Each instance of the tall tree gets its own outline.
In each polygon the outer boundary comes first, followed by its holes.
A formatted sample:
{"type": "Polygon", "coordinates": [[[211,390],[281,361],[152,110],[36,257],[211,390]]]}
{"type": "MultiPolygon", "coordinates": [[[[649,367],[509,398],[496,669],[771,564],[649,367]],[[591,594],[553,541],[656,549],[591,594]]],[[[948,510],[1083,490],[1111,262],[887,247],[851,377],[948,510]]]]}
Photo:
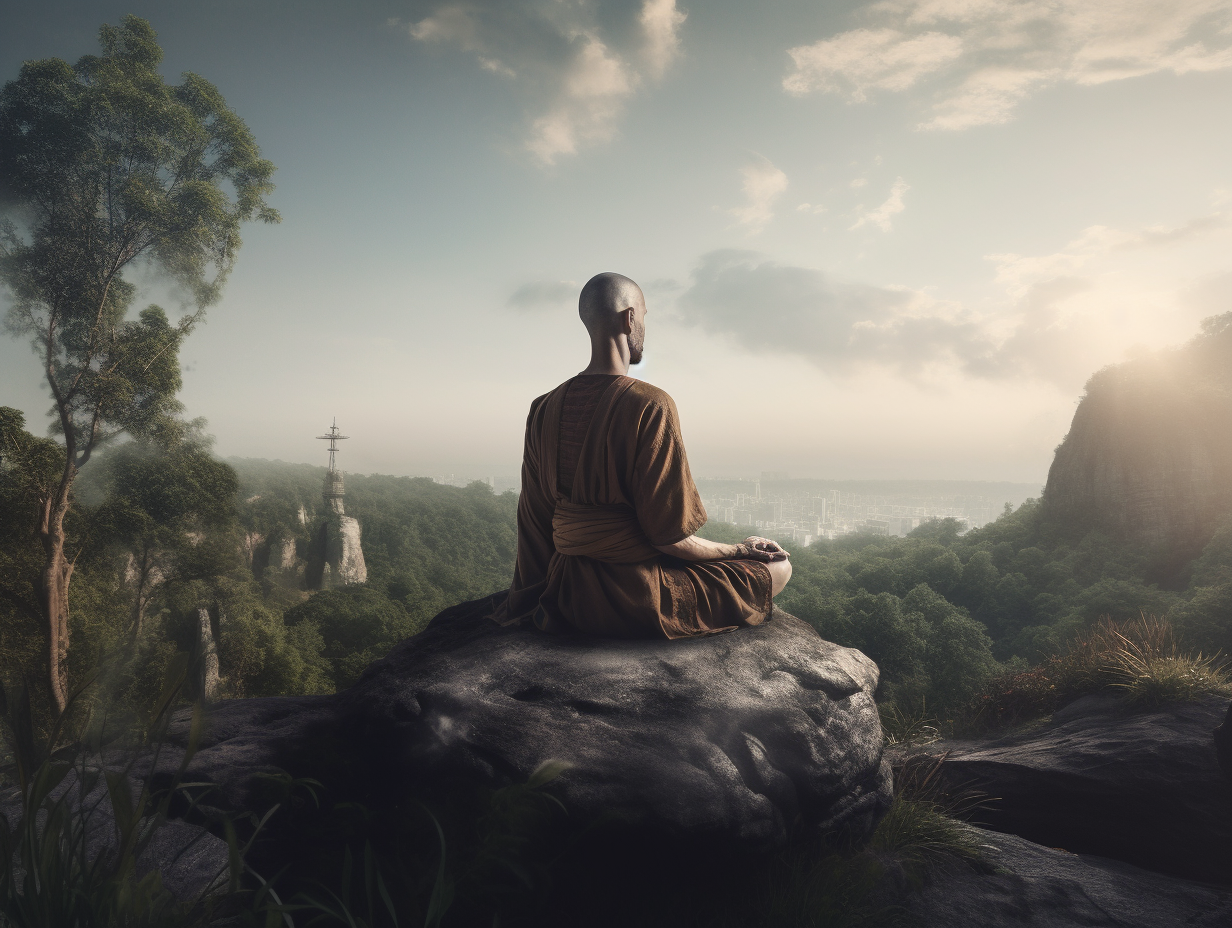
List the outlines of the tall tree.
{"type": "Polygon", "coordinates": [[[135,641],[140,634],[148,605],[167,581],[208,579],[229,569],[235,559],[235,500],[238,484],[234,469],[210,455],[207,442],[193,434],[166,447],[146,441],[131,441],[107,453],[103,465],[107,473],[108,497],[94,515],[95,522],[126,549],[130,558],[125,573],[133,592],[129,637],[135,641]],[[212,536],[221,534],[222,548],[230,547],[230,557],[218,558],[212,536]]]}
{"type": "Polygon", "coordinates": [[[37,532],[44,553],[38,600],[48,633],[49,681],[53,701],[63,708],[67,687],[63,663],[68,649],[69,588],[73,563],[66,553],[65,523],[74,478],[100,444],[122,432],[156,441],[178,430],[179,346],[221,291],[240,246],[239,226],[246,220],[279,221],[267,202],[274,165],[262,158],[250,132],[214,86],[195,74],[185,73],[179,85],[168,85],[157,70],[163,56],[150,23],[129,15],[119,27],[104,25],[100,31],[101,55],[84,56],[73,67],[58,58],[28,62],[0,92],[0,278],[11,299],[7,325],[14,334],[31,338],[53,398],[53,429],[63,437],[64,456],[60,476],[42,500],[37,532]],[[157,306],[129,319],[135,288],[123,275],[138,261],[166,274],[189,293],[196,309],[173,325],[157,306]]]}

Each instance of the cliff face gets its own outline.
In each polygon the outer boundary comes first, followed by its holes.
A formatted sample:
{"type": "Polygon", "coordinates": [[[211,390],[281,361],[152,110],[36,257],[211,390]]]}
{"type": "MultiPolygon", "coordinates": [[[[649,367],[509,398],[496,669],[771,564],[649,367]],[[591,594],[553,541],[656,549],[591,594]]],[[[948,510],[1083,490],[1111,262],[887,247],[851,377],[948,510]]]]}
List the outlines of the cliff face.
{"type": "Polygon", "coordinates": [[[1105,369],[1091,378],[1064,442],[1058,447],[1044,493],[1044,512],[1052,522],[1077,531],[1097,527],[1156,551],[1163,572],[1174,570],[1199,552],[1220,524],[1232,517],[1232,312],[1205,322],[1203,334],[1182,348],[1105,369]]]}

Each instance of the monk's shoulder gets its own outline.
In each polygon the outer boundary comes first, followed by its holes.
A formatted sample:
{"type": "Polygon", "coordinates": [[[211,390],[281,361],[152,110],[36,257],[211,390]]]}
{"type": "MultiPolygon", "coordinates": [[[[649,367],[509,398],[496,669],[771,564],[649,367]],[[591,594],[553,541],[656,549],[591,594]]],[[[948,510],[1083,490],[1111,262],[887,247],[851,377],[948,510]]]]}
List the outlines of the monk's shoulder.
{"type": "Polygon", "coordinates": [[[631,405],[643,409],[662,409],[674,416],[676,412],[676,407],[672,398],[667,392],[656,386],[645,381],[635,380],[625,394],[631,405]]]}
{"type": "Polygon", "coordinates": [[[543,412],[547,405],[548,401],[554,394],[567,388],[570,381],[566,381],[552,390],[542,395],[535,398],[531,403],[528,415],[528,423],[535,421],[543,412]]]}

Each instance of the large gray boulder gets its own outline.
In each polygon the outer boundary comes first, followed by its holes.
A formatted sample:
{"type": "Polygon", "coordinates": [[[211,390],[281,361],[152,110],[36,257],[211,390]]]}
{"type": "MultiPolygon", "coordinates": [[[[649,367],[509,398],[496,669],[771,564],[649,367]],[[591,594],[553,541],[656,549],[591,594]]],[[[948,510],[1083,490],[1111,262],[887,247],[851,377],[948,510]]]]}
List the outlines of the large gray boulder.
{"type": "Polygon", "coordinates": [[[823,641],[809,625],[778,610],[764,626],[688,641],[625,641],[549,636],[530,628],[501,628],[487,619],[496,597],[450,608],[367,670],[356,686],[334,697],[238,700],[217,704],[186,778],[218,784],[220,801],[234,810],[258,806],[258,773],[276,770],[323,781],[336,801],[361,788],[368,806],[411,796],[423,798],[525,781],[547,760],[563,761],[569,768],[547,787],[578,821],[614,820],[648,838],[758,853],[780,847],[793,835],[863,835],[892,801],[892,786],[873,694],[879,678],[875,664],[859,652],[823,641]]]}
{"type": "Polygon", "coordinates": [[[951,786],[973,789],[991,797],[981,820],[990,827],[1052,847],[1113,858],[1156,871],[1195,880],[1232,884],[1232,787],[1220,769],[1214,733],[1224,717],[1228,699],[1209,698],[1202,702],[1170,704],[1150,711],[1131,712],[1115,696],[1085,696],[1056,713],[1047,725],[986,742],[941,742],[926,749],[933,754],[949,753],[941,769],[951,786]]]}
{"type": "Polygon", "coordinates": [[[1019,837],[979,831],[991,872],[978,872],[962,866],[936,875],[918,892],[898,902],[920,928],[1113,928],[1221,928],[1232,923],[1232,893],[1209,886],[1157,874],[1114,861],[1040,846],[1019,837]]]}

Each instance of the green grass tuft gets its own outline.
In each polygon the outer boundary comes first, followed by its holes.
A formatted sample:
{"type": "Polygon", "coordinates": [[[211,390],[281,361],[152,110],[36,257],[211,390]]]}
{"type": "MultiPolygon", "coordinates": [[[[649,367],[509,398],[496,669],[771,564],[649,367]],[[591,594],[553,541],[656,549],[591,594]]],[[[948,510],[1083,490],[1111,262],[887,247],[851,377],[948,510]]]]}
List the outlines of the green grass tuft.
{"type": "Polygon", "coordinates": [[[900,746],[927,745],[940,739],[941,735],[936,719],[928,713],[926,703],[920,702],[918,709],[903,709],[896,701],[878,703],[878,707],[884,740],[887,746],[900,746]]]}
{"type": "Polygon", "coordinates": [[[1122,696],[1128,708],[1148,709],[1172,702],[1196,701],[1211,695],[1232,696],[1232,679],[1225,658],[1219,654],[1209,656],[1185,651],[1176,639],[1170,623],[1151,615],[1120,623],[1106,616],[1075,639],[1064,653],[1033,669],[995,679],[955,721],[955,731],[973,734],[1043,718],[1077,698],[1102,692],[1111,692],[1122,696]]]}

